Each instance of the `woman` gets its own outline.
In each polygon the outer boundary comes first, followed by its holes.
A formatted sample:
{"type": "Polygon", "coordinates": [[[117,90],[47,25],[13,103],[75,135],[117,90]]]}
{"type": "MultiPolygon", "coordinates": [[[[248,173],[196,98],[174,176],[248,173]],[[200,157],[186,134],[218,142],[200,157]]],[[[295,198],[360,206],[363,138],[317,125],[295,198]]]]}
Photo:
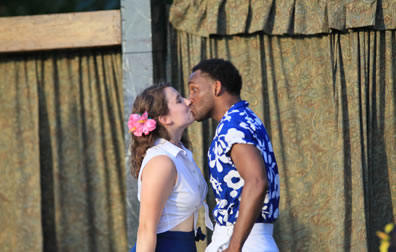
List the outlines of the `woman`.
{"type": "Polygon", "coordinates": [[[129,129],[132,135],[131,152],[132,173],[138,180],[138,198],[140,202],[140,212],[136,246],[130,251],[181,251],[185,252],[196,251],[195,238],[198,209],[204,204],[206,211],[206,220],[208,227],[212,228],[208,216],[207,206],[204,201],[207,191],[207,185],[199,169],[193,160],[192,153],[186,148],[188,141],[183,135],[185,128],[194,122],[194,118],[189,107],[190,101],[184,98],[173,88],[168,84],[162,84],[148,87],[136,99],[133,106],[133,111],[128,124],[129,129]]]}

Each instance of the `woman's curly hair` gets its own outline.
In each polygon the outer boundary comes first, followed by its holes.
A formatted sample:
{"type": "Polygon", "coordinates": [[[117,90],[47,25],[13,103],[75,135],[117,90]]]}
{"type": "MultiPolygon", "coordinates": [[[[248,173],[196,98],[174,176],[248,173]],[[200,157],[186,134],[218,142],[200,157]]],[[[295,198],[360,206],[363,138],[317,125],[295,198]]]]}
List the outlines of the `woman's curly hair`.
{"type": "MultiPolygon", "coordinates": [[[[131,172],[134,177],[137,178],[140,170],[142,161],[148,148],[152,147],[156,139],[161,138],[168,140],[170,140],[169,134],[164,126],[159,122],[158,117],[169,114],[168,103],[165,95],[164,88],[171,87],[169,83],[160,83],[147,88],[140,94],[136,98],[133,105],[132,113],[142,114],[146,111],[149,117],[156,121],[156,128],[147,135],[137,136],[131,134],[132,138],[130,143],[131,163],[131,172]]],[[[186,134],[183,134],[181,141],[185,147],[189,148],[190,144],[186,134]]]]}

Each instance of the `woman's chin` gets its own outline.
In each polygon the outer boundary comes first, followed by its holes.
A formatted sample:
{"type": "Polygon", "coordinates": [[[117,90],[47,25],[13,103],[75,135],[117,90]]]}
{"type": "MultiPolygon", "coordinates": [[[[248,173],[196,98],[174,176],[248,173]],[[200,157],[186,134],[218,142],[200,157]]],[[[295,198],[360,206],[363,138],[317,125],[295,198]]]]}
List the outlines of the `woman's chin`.
{"type": "Polygon", "coordinates": [[[192,120],[186,125],[189,126],[195,122],[195,119],[192,120]]]}

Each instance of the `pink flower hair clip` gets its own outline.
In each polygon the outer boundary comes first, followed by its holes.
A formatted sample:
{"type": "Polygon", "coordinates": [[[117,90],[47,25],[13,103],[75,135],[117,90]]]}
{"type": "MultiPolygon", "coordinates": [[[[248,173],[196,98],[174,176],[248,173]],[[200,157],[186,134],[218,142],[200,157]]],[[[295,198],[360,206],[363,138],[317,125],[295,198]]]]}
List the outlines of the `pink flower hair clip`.
{"type": "Polygon", "coordinates": [[[148,118],[148,114],[149,113],[145,112],[142,115],[138,114],[131,114],[128,123],[129,132],[131,132],[136,136],[142,136],[142,134],[147,135],[156,128],[156,122],[154,119],[150,119],[148,118]]]}

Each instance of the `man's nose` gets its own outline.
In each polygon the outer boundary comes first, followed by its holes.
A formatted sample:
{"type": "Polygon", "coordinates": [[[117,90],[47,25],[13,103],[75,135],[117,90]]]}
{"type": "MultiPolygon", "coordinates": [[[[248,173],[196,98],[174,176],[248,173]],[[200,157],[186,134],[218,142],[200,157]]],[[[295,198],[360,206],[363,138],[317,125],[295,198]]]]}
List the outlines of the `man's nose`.
{"type": "Polygon", "coordinates": [[[189,106],[192,104],[192,101],[189,99],[185,98],[184,101],[185,99],[185,103],[188,107],[189,106]]]}
{"type": "Polygon", "coordinates": [[[192,104],[193,102],[193,93],[191,92],[189,92],[189,94],[188,98],[185,99],[188,99],[192,104]]]}

